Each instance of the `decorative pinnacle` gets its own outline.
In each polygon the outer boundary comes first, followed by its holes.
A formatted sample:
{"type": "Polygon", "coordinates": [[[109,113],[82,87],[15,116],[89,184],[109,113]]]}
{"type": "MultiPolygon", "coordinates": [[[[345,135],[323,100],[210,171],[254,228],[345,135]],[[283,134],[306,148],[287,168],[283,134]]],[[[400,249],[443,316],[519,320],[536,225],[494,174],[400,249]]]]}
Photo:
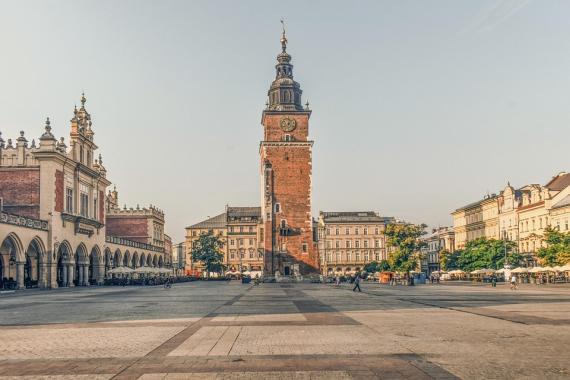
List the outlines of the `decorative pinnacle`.
{"type": "Polygon", "coordinates": [[[309,104],[308,99],[305,105],[305,109],[308,110],[309,110],[309,104]]]}
{"type": "Polygon", "coordinates": [[[86,100],[84,92],[82,92],[81,102],[82,106],[82,108],[83,108],[86,102],[86,100]]]}
{"type": "Polygon", "coordinates": [[[45,129],[46,133],[50,133],[51,129],[50,120],[48,116],[46,119],[45,125],[45,129]]]}
{"type": "Polygon", "coordinates": [[[102,164],[103,163],[102,160],[102,155],[100,154],[98,155],[99,161],[99,163],[102,164]]]}
{"type": "Polygon", "coordinates": [[[287,44],[288,41],[286,37],[286,33],[284,21],[282,18],[280,21],[282,25],[282,35],[280,41],[282,45],[282,49],[283,53],[285,53],[287,44]]]}

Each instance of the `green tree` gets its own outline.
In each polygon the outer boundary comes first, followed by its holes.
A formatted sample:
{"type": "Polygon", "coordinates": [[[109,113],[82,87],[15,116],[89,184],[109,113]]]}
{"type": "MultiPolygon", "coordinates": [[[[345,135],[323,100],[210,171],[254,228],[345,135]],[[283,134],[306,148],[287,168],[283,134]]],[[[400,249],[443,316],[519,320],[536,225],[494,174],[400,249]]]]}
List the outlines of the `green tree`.
{"type": "Polygon", "coordinates": [[[421,248],[425,246],[424,242],[420,241],[420,237],[424,235],[426,226],[425,224],[413,225],[415,224],[405,224],[391,224],[387,225],[385,232],[387,246],[394,249],[389,253],[388,262],[391,268],[396,271],[404,272],[408,272],[416,269],[418,264],[418,253],[421,248]]]}
{"type": "Polygon", "coordinates": [[[458,250],[453,252],[443,249],[445,250],[440,251],[439,256],[440,265],[442,270],[447,271],[458,269],[458,258],[462,251],[458,250]]]}
{"type": "Polygon", "coordinates": [[[537,255],[540,259],[542,265],[564,265],[570,262],[570,233],[564,233],[550,227],[546,227],[544,234],[544,241],[547,245],[546,247],[542,247],[538,250],[537,255]]]}
{"type": "Polygon", "coordinates": [[[195,242],[194,240],[192,251],[192,260],[195,262],[201,262],[203,263],[207,273],[207,278],[210,278],[210,272],[218,273],[222,273],[225,268],[222,263],[223,259],[222,249],[224,244],[219,235],[217,237],[211,232],[201,234],[195,242]]]}
{"type": "Polygon", "coordinates": [[[390,270],[390,265],[387,260],[382,260],[381,262],[373,261],[369,263],[364,266],[364,270],[369,273],[373,273],[390,270]]]}
{"type": "MultiPolygon", "coordinates": [[[[463,250],[457,251],[448,259],[454,266],[467,272],[483,268],[498,269],[502,268],[505,264],[505,248],[508,264],[517,266],[521,260],[520,254],[516,253],[514,249],[516,245],[513,241],[505,241],[490,239],[483,237],[468,242],[463,250]]],[[[449,266],[450,262],[446,262],[446,266],[449,266]]]]}

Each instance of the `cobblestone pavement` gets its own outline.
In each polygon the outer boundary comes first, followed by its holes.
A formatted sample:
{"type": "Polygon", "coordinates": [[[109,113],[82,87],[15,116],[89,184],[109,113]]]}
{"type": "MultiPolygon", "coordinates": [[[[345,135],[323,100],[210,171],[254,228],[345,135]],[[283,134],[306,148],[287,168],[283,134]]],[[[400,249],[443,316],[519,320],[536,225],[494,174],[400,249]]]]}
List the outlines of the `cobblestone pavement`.
{"type": "Polygon", "coordinates": [[[196,282],[176,285],[172,290],[159,287],[135,288],[90,288],[49,291],[26,291],[0,295],[0,379],[146,379],[367,379],[538,378],[555,379],[570,378],[570,364],[567,347],[570,340],[570,287],[544,288],[525,287],[513,292],[502,286],[492,288],[484,286],[440,286],[392,287],[364,282],[362,293],[351,292],[348,285],[282,284],[243,285],[237,282],[196,282]]]}

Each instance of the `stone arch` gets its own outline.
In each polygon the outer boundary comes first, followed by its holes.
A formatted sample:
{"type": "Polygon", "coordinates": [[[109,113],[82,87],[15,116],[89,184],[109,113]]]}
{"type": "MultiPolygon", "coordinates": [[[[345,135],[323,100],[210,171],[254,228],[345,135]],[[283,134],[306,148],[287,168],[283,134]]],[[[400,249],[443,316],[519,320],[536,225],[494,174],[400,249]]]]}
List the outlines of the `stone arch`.
{"type": "Polygon", "coordinates": [[[134,270],[139,264],[139,256],[138,252],[135,251],[133,254],[132,260],[132,264],[131,266],[134,270]]]}
{"type": "Polygon", "coordinates": [[[0,244],[0,280],[4,286],[23,288],[24,286],[23,266],[22,264],[24,256],[23,247],[21,241],[17,235],[13,233],[9,233],[0,244]]]}
{"type": "Polygon", "coordinates": [[[131,255],[129,251],[127,249],[123,257],[122,266],[127,267],[129,267],[131,263],[131,255]]]}
{"type": "Polygon", "coordinates": [[[107,274],[110,269],[112,269],[113,255],[111,252],[112,251],[108,248],[105,249],[104,260],[104,278],[108,278],[108,274],[107,274]]]}
{"type": "Polygon", "coordinates": [[[87,276],[85,276],[86,271],[85,267],[89,265],[89,256],[88,251],[84,243],[80,243],[77,248],[74,255],[74,276],[73,281],[76,286],[85,286],[88,280],[87,276]]]}
{"type": "Polygon", "coordinates": [[[24,278],[25,287],[37,287],[46,285],[46,269],[45,265],[46,261],[44,245],[40,238],[36,236],[31,240],[25,253],[24,278]]]}
{"type": "Polygon", "coordinates": [[[120,250],[120,249],[117,248],[115,251],[113,258],[113,268],[115,268],[121,266],[122,260],[122,254],[120,250]]]}
{"type": "Polygon", "coordinates": [[[146,253],[142,252],[140,258],[140,266],[145,266],[147,264],[145,254],[146,253]]]}
{"type": "Polygon", "coordinates": [[[157,267],[158,265],[158,259],[156,253],[153,257],[153,259],[152,264],[153,262],[153,267],[157,267]]]}
{"type": "Polygon", "coordinates": [[[158,265],[161,269],[162,268],[164,264],[163,262],[163,258],[161,255],[158,259],[158,265]]]}
{"type": "Polygon", "coordinates": [[[66,287],[70,286],[73,282],[73,271],[70,270],[71,266],[70,266],[72,258],[73,252],[71,246],[66,239],[57,246],[57,250],[55,255],[54,260],[56,264],[56,282],[58,287],[66,287]]]}
{"type": "Polygon", "coordinates": [[[89,257],[89,264],[86,271],[85,276],[87,284],[99,284],[104,276],[105,265],[102,262],[102,257],[100,249],[97,245],[94,245],[91,250],[89,257]]]}
{"type": "Polygon", "coordinates": [[[147,266],[151,267],[152,265],[152,255],[149,253],[147,256],[147,266]]]}

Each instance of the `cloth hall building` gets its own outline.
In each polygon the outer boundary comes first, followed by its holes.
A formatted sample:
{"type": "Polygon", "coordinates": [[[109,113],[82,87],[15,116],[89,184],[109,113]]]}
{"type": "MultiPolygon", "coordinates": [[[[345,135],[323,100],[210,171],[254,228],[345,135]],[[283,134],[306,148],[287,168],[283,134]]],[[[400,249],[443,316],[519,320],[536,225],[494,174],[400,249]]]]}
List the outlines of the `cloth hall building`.
{"type": "Polygon", "coordinates": [[[106,191],[110,183],[101,155],[96,155],[97,150],[91,116],[85,108],[86,98],[82,95],[80,108],[73,111],[68,145],[64,138],[56,139],[49,119],[46,120],[44,131],[36,143],[35,139],[30,143],[22,131],[16,141],[0,139],[0,276],[1,286],[21,289],[27,287],[53,288],[101,284],[108,275],[108,270],[120,266],[136,267],[144,265],[158,267],[169,266],[170,256],[165,250],[164,213],[155,207],[130,209],[118,207],[118,191],[106,191]]]}

